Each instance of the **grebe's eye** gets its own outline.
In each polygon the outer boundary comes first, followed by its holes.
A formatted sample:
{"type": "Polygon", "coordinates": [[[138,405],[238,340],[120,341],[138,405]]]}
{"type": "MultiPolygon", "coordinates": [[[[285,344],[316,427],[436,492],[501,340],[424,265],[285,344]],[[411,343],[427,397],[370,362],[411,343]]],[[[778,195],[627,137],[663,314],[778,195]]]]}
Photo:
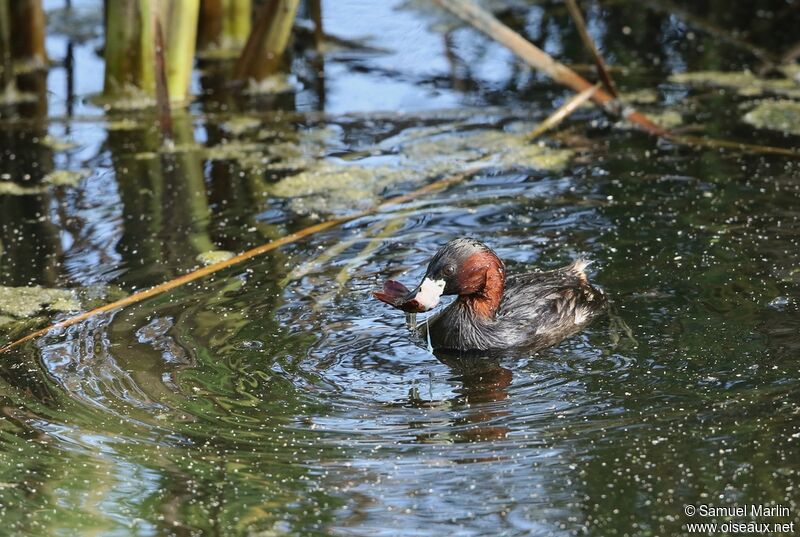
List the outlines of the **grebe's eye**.
{"type": "Polygon", "coordinates": [[[453,265],[447,265],[443,270],[443,274],[448,277],[453,275],[455,272],[455,266],[453,265]]]}

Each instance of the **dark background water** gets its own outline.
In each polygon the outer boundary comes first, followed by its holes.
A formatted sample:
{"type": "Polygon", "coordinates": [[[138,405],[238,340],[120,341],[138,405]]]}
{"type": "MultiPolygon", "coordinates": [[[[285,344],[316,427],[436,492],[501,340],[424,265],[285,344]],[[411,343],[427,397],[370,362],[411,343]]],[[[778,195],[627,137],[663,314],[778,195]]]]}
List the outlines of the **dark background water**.
{"type": "MultiPolygon", "coordinates": [[[[498,162],[448,190],[350,222],[133,307],[89,320],[4,355],[0,368],[0,518],[5,532],[16,535],[670,535],[686,533],[685,523],[712,520],[684,515],[684,505],[784,505],[791,515],[740,519],[746,522],[798,522],[800,476],[800,175],[796,158],[672,145],[616,126],[587,107],[546,143],[576,152],[565,169],[543,169],[528,162],[498,162]],[[429,257],[445,240],[464,235],[479,237],[494,247],[512,272],[557,267],[582,254],[593,259],[592,277],[613,299],[615,314],[551,350],[475,360],[435,357],[406,329],[403,316],[368,297],[387,276],[416,281],[429,257]]],[[[518,64],[510,53],[420,2],[351,1],[325,2],[326,32],[361,44],[333,47],[325,56],[322,76],[312,57],[296,52],[292,93],[273,99],[240,104],[202,76],[194,82],[202,97],[177,119],[177,149],[164,151],[148,113],[106,114],[89,99],[103,85],[95,2],[72,2],[82,25],[50,32],[47,51],[57,61],[73,43],[74,73],[55,66],[39,84],[39,101],[3,110],[1,172],[22,186],[36,185],[49,170],[88,170],[77,186],[49,187],[37,194],[0,197],[0,285],[75,288],[87,307],[168,279],[197,266],[197,255],[209,250],[241,251],[324,219],[409,190],[492,152],[492,135],[525,132],[570,94],[518,64]],[[303,169],[320,175],[304,182],[280,183],[303,169]],[[41,143],[47,134],[70,147],[41,143]]],[[[652,112],[680,111],[688,133],[794,148],[797,137],[749,127],[740,118],[755,99],[725,89],[693,88],[667,80],[672,72],[752,69],[773,76],[764,58],[779,57],[797,41],[800,6],[797,2],[609,2],[582,3],[592,32],[624,92],[655,89],[652,112]]],[[[588,61],[564,7],[558,2],[497,2],[498,15],[558,59],[582,69],[588,61]]],[[[6,326],[7,340],[47,321],[39,318],[6,326]]]]}

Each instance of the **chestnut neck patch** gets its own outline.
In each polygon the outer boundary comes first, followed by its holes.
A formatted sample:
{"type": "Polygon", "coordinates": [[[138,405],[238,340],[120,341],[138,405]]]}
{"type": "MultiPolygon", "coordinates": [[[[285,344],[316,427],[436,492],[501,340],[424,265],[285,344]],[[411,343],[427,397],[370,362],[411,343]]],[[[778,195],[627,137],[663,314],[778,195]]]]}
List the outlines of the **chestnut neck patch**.
{"type": "Polygon", "coordinates": [[[488,318],[492,318],[498,309],[503,295],[505,282],[505,270],[502,262],[492,251],[486,251],[473,254],[465,260],[458,274],[459,291],[460,297],[477,316],[488,318]]]}

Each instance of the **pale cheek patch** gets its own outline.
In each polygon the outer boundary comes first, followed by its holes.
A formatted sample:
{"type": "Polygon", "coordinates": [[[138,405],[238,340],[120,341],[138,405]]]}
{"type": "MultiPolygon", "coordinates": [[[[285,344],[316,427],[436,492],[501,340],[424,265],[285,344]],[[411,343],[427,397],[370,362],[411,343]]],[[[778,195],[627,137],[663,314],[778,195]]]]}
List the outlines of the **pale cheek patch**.
{"type": "Polygon", "coordinates": [[[426,310],[429,310],[435,307],[438,303],[446,285],[445,280],[430,280],[429,278],[425,278],[422,283],[414,299],[426,310]]]}

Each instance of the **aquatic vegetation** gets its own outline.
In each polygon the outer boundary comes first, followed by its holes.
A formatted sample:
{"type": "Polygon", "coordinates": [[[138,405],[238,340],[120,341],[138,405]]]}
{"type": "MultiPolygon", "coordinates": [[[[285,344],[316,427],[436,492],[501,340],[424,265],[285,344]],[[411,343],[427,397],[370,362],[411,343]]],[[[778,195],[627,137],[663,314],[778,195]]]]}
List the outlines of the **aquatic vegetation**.
{"type": "Polygon", "coordinates": [[[81,306],[73,290],[61,289],[50,289],[39,286],[23,287],[14,287],[0,286],[0,314],[18,319],[24,319],[46,311],[57,312],[73,312],[79,310],[81,306]]]}
{"type": "Polygon", "coordinates": [[[232,135],[237,136],[253,130],[261,128],[263,121],[258,118],[251,117],[244,115],[239,115],[226,120],[219,125],[232,135]]]}
{"type": "Polygon", "coordinates": [[[34,186],[25,186],[8,180],[0,181],[0,194],[5,195],[21,196],[39,194],[45,190],[42,186],[38,185],[34,186]]]}
{"type": "Polygon", "coordinates": [[[57,137],[51,135],[47,135],[39,142],[44,146],[55,151],[67,151],[75,148],[78,146],[74,142],[67,139],[57,137]]]}
{"type": "Polygon", "coordinates": [[[743,121],[755,127],[760,128],[783,132],[796,135],[800,135],[800,102],[791,100],[763,100],[743,116],[743,121]]]}
{"type": "Polygon", "coordinates": [[[42,182],[49,185],[58,186],[77,186],[79,182],[90,174],[90,170],[85,169],[79,170],[67,170],[59,169],[48,173],[42,178],[42,182]]]}
{"type": "MultiPolygon", "coordinates": [[[[647,113],[649,118],[656,124],[665,129],[672,129],[683,124],[683,117],[681,113],[676,110],[661,110],[659,111],[648,111],[647,113]]],[[[615,127],[623,129],[637,129],[636,125],[625,120],[615,123],[615,127]]]]}
{"type": "MultiPolygon", "coordinates": [[[[493,130],[472,130],[464,132],[446,132],[453,127],[435,127],[431,129],[410,129],[408,133],[385,140],[375,147],[361,149],[367,154],[379,154],[391,151],[395,158],[395,166],[361,164],[358,160],[346,163],[313,158],[306,160],[303,171],[285,178],[268,188],[271,195],[290,199],[289,204],[293,211],[303,214],[320,214],[344,212],[373,205],[385,189],[402,182],[418,183],[432,177],[457,173],[475,165],[503,169],[528,169],[541,171],[558,172],[568,164],[573,155],[570,149],[555,149],[543,144],[530,142],[525,133],[533,126],[518,124],[516,133],[493,130]]],[[[295,166],[303,166],[302,159],[297,156],[289,161],[295,166]]],[[[272,166],[281,167],[280,160],[272,166]]]]}
{"type": "Polygon", "coordinates": [[[659,91],[649,88],[645,88],[636,90],[623,92],[620,96],[620,100],[624,103],[637,104],[656,104],[660,99],[659,91]]]}
{"type": "MultiPolygon", "coordinates": [[[[233,78],[242,81],[254,81],[256,90],[262,89],[261,82],[276,75],[280,68],[284,52],[289,42],[298,6],[300,0],[273,0],[262,5],[257,14],[251,31],[246,44],[233,69],[233,78]]],[[[267,85],[272,88],[272,83],[267,85]]]]}
{"type": "Polygon", "coordinates": [[[699,71],[673,74],[668,79],[674,83],[735,89],[742,96],[756,96],[768,93],[777,94],[794,98],[800,98],[800,86],[791,78],[762,78],[749,71],[732,72],[710,71],[699,71]]]}
{"type": "Polygon", "coordinates": [[[364,208],[374,204],[384,189],[409,177],[408,173],[396,168],[384,167],[364,167],[357,164],[347,165],[322,162],[311,169],[306,170],[282,180],[269,188],[269,192],[275,196],[289,198],[291,208],[296,212],[303,214],[310,214],[345,212],[355,209],[364,208]]]}
{"type": "Polygon", "coordinates": [[[281,73],[277,73],[268,76],[260,80],[248,79],[243,93],[250,96],[267,95],[285,93],[290,91],[296,87],[292,82],[292,79],[286,75],[281,73]]]}
{"type": "Polygon", "coordinates": [[[212,250],[198,254],[196,258],[199,263],[203,265],[211,265],[223,261],[225,261],[231,258],[235,255],[234,252],[227,251],[223,250],[212,250]]]}

